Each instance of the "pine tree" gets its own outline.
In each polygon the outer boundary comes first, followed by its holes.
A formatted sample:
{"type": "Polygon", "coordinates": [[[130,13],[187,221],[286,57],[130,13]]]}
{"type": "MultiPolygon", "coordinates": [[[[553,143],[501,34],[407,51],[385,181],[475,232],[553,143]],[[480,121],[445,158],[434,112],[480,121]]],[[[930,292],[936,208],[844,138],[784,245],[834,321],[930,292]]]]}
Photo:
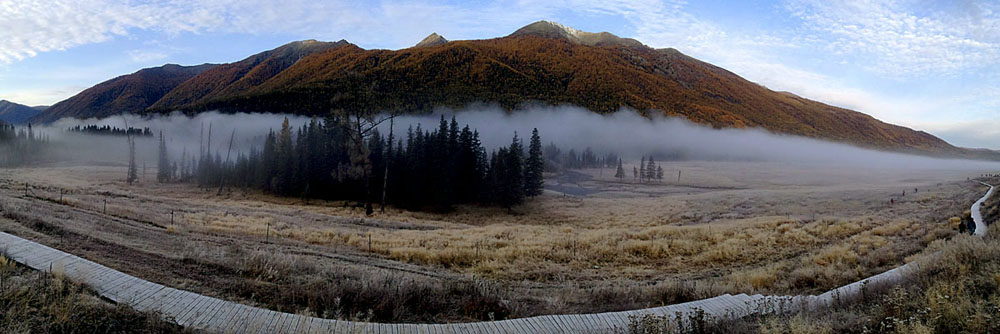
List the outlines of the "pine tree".
{"type": "Polygon", "coordinates": [[[662,180],[664,176],[664,171],[662,167],[663,166],[657,166],[657,170],[656,175],[657,180],[663,181],[662,180]]]}
{"type": "Polygon", "coordinates": [[[638,175],[640,183],[645,179],[646,175],[646,160],[645,156],[643,156],[640,163],[638,175]]]}
{"type": "Polygon", "coordinates": [[[647,159],[646,174],[646,179],[647,181],[651,181],[655,179],[656,177],[656,164],[655,164],[653,156],[650,156],[648,160],[647,159]]]}
{"type": "Polygon", "coordinates": [[[500,205],[509,210],[514,206],[523,202],[524,194],[523,177],[524,179],[523,166],[523,148],[516,133],[508,150],[501,150],[501,158],[497,175],[500,176],[498,185],[501,190],[500,197],[500,205]]]}
{"type": "Polygon", "coordinates": [[[525,181],[525,195],[533,197],[542,194],[544,183],[543,175],[544,167],[544,160],[541,142],[537,127],[532,131],[529,147],[529,153],[526,166],[525,181]]]}
{"type": "Polygon", "coordinates": [[[273,185],[277,193],[283,195],[288,195],[292,193],[294,165],[294,157],[292,137],[292,132],[287,116],[282,123],[282,127],[277,136],[276,155],[276,162],[275,181],[273,185]]]}
{"type": "Polygon", "coordinates": [[[160,131],[158,159],[157,181],[160,183],[165,183],[170,181],[171,175],[171,165],[169,161],[166,143],[163,135],[162,131],[160,131]]]}
{"type": "Polygon", "coordinates": [[[619,157],[615,177],[621,179],[619,180],[623,180],[625,176],[625,174],[622,163],[621,159],[619,157]]]}
{"type": "Polygon", "coordinates": [[[634,180],[637,180],[639,176],[639,172],[637,167],[635,166],[633,166],[633,172],[634,180]]]}

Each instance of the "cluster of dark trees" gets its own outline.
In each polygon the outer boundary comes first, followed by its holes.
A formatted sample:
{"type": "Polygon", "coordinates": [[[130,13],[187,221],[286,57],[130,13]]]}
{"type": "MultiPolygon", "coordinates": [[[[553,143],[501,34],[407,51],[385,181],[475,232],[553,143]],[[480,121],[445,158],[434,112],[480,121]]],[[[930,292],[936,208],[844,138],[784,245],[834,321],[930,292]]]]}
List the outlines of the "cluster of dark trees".
{"type": "Polygon", "coordinates": [[[578,153],[575,149],[571,149],[564,154],[562,150],[552,142],[544,148],[544,155],[547,161],[547,170],[556,171],[562,168],[572,169],[593,168],[613,168],[619,159],[618,155],[612,152],[601,155],[597,154],[589,147],[585,148],[582,152],[578,153]]]}
{"type": "Polygon", "coordinates": [[[95,125],[77,126],[69,128],[68,131],[102,135],[130,136],[135,137],[152,137],[154,134],[148,127],[144,128],[136,128],[132,127],[122,128],[114,127],[106,125],[102,126],[95,125]]]}
{"type": "Polygon", "coordinates": [[[261,149],[254,148],[229,160],[229,152],[215,152],[203,149],[197,157],[182,155],[180,165],[170,162],[165,141],[161,135],[158,179],[162,182],[179,181],[193,181],[204,187],[232,186],[260,190],[278,195],[337,200],[351,200],[363,203],[370,214],[374,203],[391,204],[412,210],[447,210],[458,204],[498,205],[509,209],[522,202],[526,196],[536,196],[542,193],[544,160],[539,133],[534,129],[527,151],[523,146],[521,139],[515,134],[510,144],[488,154],[480,142],[478,132],[467,126],[461,128],[454,117],[448,123],[443,116],[437,129],[429,131],[419,127],[408,129],[405,139],[380,134],[376,127],[364,136],[353,130],[349,119],[329,116],[323,120],[314,119],[300,128],[293,129],[286,118],[278,132],[269,132],[261,149]]]}
{"type": "Polygon", "coordinates": [[[48,142],[48,138],[34,133],[30,124],[25,127],[19,128],[4,122],[0,120],[0,167],[10,167],[19,166],[29,162],[33,158],[39,156],[39,152],[45,147],[48,142]]]}
{"type": "MultiPolygon", "coordinates": [[[[655,180],[658,181],[662,180],[664,176],[664,172],[663,168],[655,163],[653,156],[645,157],[645,156],[641,158],[639,167],[633,166],[633,178],[640,182],[651,182],[655,180]]],[[[622,180],[625,178],[625,172],[621,161],[619,159],[616,171],[616,177],[622,180]]]]}

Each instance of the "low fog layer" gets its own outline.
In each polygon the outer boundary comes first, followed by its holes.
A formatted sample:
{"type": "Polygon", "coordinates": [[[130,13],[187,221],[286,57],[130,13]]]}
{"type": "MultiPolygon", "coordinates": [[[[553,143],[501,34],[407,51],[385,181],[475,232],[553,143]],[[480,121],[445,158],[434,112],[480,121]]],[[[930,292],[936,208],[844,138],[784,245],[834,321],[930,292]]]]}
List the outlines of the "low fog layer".
{"type": "MultiPolygon", "coordinates": [[[[759,129],[715,129],[694,124],[683,119],[656,117],[651,120],[630,111],[623,111],[609,115],[600,115],[580,108],[566,107],[535,108],[508,113],[496,108],[480,107],[457,112],[443,111],[428,115],[408,115],[396,117],[394,124],[395,137],[405,139],[407,129],[419,125],[425,130],[437,129],[442,114],[449,121],[454,114],[461,125],[467,124],[479,131],[481,140],[489,151],[509,143],[515,131],[526,142],[533,128],[538,128],[544,144],[554,143],[565,152],[572,148],[579,152],[588,146],[600,155],[611,151],[628,159],[638,160],[640,156],[654,154],[662,160],[669,157],[693,160],[740,160],[832,165],[849,167],[989,170],[1000,169],[999,162],[941,159],[897,153],[888,153],[806,138],[773,134],[759,129]]],[[[178,114],[148,118],[133,116],[83,120],[65,119],[35,131],[47,133],[55,142],[68,142],[69,148],[62,151],[76,159],[124,163],[127,156],[125,139],[111,136],[98,136],[67,133],[66,129],[79,125],[107,125],[123,128],[126,120],[131,127],[148,128],[157,134],[163,130],[172,158],[177,160],[186,149],[188,157],[199,152],[199,142],[207,142],[209,124],[212,129],[212,152],[220,152],[224,159],[231,132],[236,131],[233,154],[249,151],[251,147],[261,147],[267,131],[279,129],[284,118],[288,117],[294,129],[310,121],[308,117],[276,114],[224,114],[209,112],[191,116],[178,114]]],[[[137,149],[140,163],[145,160],[149,166],[155,165],[157,140],[156,136],[140,139],[137,149]]],[[[387,121],[379,127],[383,135],[388,135],[390,125],[387,121]]]]}
{"type": "Polygon", "coordinates": [[[852,166],[860,167],[891,168],[1000,169],[1000,162],[941,159],[905,154],[884,152],[802,137],[775,134],[759,129],[716,129],[695,124],[680,118],[655,117],[651,120],[631,111],[622,111],[606,116],[575,107],[551,107],[508,113],[498,109],[482,108],[457,112],[440,112],[434,115],[397,117],[396,124],[397,134],[404,134],[408,126],[422,124],[424,129],[437,127],[442,114],[449,120],[455,114],[460,124],[467,124],[479,130],[484,144],[489,149],[508,144],[515,130],[522,138],[528,138],[533,128],[538,128],[544,144],[554,143],[565,152],[572,147],[579,153],[584,147],[590,147],[597,153],[615,152],[627,159],[638,160],[641,156],[653,154],[663,157],[679,157],[690,160],[741,160],[852,166]]]}
{"type": "Polygon", "coordinates": [[[163,132],[171,158],[177,160],[186,152],[188,159],[199,154],[200,144],[207,147],[210,141],[212,152],[220,152],[224,159],[229,144],[230,136],[234,134],[233,149],[233,158],[240,152],[247,152],[253,147],[261,148],[268,130],[278,131],[285,117],[289,118],[290,124],[293,128],[297,128],[308,122],[309,118],[304,116],[273,114],[223,114],[216,112],[207,112],[191,116],[175,113],[163,116],[147,117],[132,115],[118,116],[101,119],[62,119],[49,125],[35,128],[35,132],[47,135],[51,140],[59,145],[55,146],[60,158],[83,162],[127,163],[127,143],[125,137],[84,134],[65,131],[71,127],[92,125],[117,127],[124,129],[126,123],[133,128],[148,128],[154,133],[154,137],[137,137],[137,162],[141,165],[144,160],[149,167],[156,167],[158,136],[163,132]]]}

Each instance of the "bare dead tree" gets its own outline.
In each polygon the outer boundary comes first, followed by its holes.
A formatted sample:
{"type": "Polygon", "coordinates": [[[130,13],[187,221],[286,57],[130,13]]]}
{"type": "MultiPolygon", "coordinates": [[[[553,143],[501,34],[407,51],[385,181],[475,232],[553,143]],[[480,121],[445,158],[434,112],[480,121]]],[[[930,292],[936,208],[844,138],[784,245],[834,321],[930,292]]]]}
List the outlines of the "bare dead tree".
{"type": "MultiPolygon", "coordinates": [[[[385,163],[385,167],[383,181],[383,185],[380,208],[380,213],[385,213],[385,207],[387,194],[387,190],[389,174],[389,170],[392,159],[391,157],[387,157],[384,159],[385,163]]],[[[387,148],[391,151],[393,144],[394,137],[393,134],[394,117],[390,117],[390,130],[387,144],[387,148]]]]}
{"type": "Polygon", "coordinates": [[[135,159],[135,142],[132,136],[128,126],[127,119],[123,112],[122,116],[124,123],[126,131],[126,136],[129,149],[129,160],[128,165],[127,176],[126,181],[128,185],[132,185],[138,178],[138,174],[137,167],[135,159]]]}
{"type": "Polygon", "coordinates": [[[374,213],[371,198],[371,188],[369,184],[372,172],[372,166],[367,140],[378,126],[386,121],[391,121],[397,116],[397,112],[383,113],[369,111],[345,111],[341,109],[334,112],[339,122],[338,126],[342,128],[347,135],[351,166],[348,170],[354,176],[365,181],[365,204],[366,214],[370,215],[374,213]]]}
{"type": "MultiPolygon", "coordinates": [[[[225,162],[224,162],[223,166],[227,165],[229,162],[232,147],[235,136],[235,129],[234,129],[231,135],[231,137],[228,148],[225,162]]],[[[224,181],[224,177],[225,173],[219,173],[220,175],[219,190],[218,188],[217,196],[221,195],[223,191],[224,181]]]]}

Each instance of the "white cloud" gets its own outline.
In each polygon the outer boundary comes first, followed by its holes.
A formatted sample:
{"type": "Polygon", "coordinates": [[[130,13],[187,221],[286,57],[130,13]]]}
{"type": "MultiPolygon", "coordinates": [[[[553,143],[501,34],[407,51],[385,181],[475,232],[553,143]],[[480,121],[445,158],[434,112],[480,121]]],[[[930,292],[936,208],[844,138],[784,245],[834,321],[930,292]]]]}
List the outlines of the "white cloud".
{"type": "Polygon", "coordinates": [[[137,50],[129,50],[127,53],[131,60],[137,63],[148,63],[165,59],[169,56],[167,53],[159,51],[151,50],[137,50]]]}
{"type": "Polygon", "coordinates": [[[801,20],[805,28],[829,37],[819,42],[824,49],[832,54],[845,55],[865,60],[869,64],[866,69],[886,76],[902,78],[931,74],[954,74],[967,69],[995,65],[1000,57],[1000,38],[997,23],[999,13],[992,12],[985,3],[966,2],[971,11],[961,12],[933,11],[929,14],[919,15],[915,13],[920,5],[903,1],[875,1],[857,0],[837,2],[818,0],[793,0],[788,3],[787,8],[791,14],[801,20]]]}
{"type": "Polygon", "coordinates": [[[36,1],[0,0],[0,62],[8,63],[37,55],[41,52],[62,50],[81,45],[107,41],[117,36],[128,36],[132,30],[149,30],[163,32],[168,34],[214,32],[266,33],[280,31],[301,31],[334,25],[343,28],[353,24],[361,24],[366,17],[337,1],[320,1],[292,0],[279,2],[260,0],[178,0],[142,3],[138,4],[122,0],[48,0],[36,1]]]}

